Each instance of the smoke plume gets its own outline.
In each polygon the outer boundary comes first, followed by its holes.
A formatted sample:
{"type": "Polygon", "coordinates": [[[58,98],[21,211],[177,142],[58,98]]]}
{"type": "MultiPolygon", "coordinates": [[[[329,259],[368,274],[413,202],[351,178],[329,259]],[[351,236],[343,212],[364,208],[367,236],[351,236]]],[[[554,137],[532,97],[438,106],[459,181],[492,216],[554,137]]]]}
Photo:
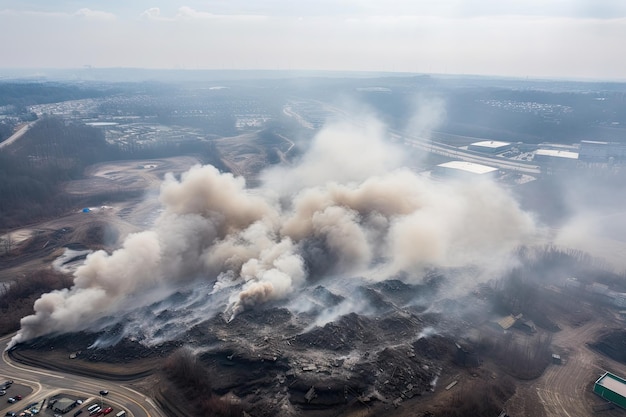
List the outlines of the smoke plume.
{"type": "Polygon", "coordinates": [[[169,174],[162,183],[159,199],[164,209],[151,230],[130,235],[120,248],[111,253],[100,251],[90,254],[83,265],[75,271],[73,288],[42,295],[34,304],[35,313],[22,319],[21,328],[11,345],[42,335],[88,329],[95,322],[154,303],[158,293],[184,287],[208,288],[206,292],[194,291],[194,305],[217,294],[226,303],[222,310],[227,321],[246,308],[270,301],[287,299],[297,290],[328,276],[360,276],[370,280],[383,280],[402,272],[409,280],[420,281],[423,268],[434,266],[492,265],[496,259],[506,259],[507,252],[531,238],[537,231],[532,217],[521,209],[507,190],[490,181],[454,182],[437,182],[406,169],[403,150],[385,141],[385,128],[375,120],[357,126],[341,123],[325,127],[314,140],[309,151],[298,164],[270,169],[263,174],[263,185],[256,189],[248,189],[243,178],[220,172],[212,166],[195,166],[178,178],[169,174]]]}

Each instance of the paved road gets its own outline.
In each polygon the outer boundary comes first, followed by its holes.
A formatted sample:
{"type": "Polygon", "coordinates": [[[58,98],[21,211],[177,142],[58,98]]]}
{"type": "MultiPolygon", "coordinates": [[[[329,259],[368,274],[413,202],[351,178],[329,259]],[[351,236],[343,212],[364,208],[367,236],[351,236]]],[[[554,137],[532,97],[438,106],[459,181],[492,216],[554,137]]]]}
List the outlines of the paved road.
{"type": "Polygon", "coordinates": [[[25,133],[38,121],[35,121],[28,123],[25,125],[6,140],[1,142],[0,145],[0,149],[11,144],[21,137],[25,133]]]}
{"type": "Polygon", "coordinates": [[[411,146],[430,153],[434,153],[454,159],[491,166],[500,169],[519,172],[527,174],[537,174],[541,173],[541,167],[534,163],[513,160],[494,155],[483,154],[458,148],[452,146],[422,138],[405,136],[397,132],[393,132],[392,137],[397,140],[402,140],[407,146],[411,146]]]}
{"type": "MultiPolygon", "coordinates": [[[[94,378],[90,378],[56,371],[42,370],[13,362],[9,357],[5,349],[13,334],[0,339],[0,349],[3,353],[0,363],[0,381],[11,379],[18,383],[32,387],[33,393],[23,400],[24,404],[42,400],[60,392],[64,392],[87,398],[86,402],[100,400],[99,391],[104,389],[110,391],[105,401],[117,409],[125,409],[129,417],[165,417],[152,400],[144,395],[120,383],[94,378]]],[[[4,414],[5,403],[3,402],[0,407],[4,414]]],[[[12,410],[16,406],[12,407],[8,408],[12,410]]]]}
{"type": "MultiPolygon", "coordinates": [[[[491,155],[462,149],[426,138],[413,135],[394,129],[388,129],[391,138],[396,142],[404,143],[405,145],[419,149],[423,151],[440,155],[453,159],[469,162],[487,165],[495,168],[527,174],[541,174],[541,166],[534,162],[514,160],[495,155],[491,155]]],[[[363,121],[360,121],[351,114],[344,110],[328,103],[312,100],[328,112],[335,115],[340,119],[347,120],[357,125],[361,125],[363,121]]],[[[289,116],[293,117],[303,125],[309,127],[303,122],[307,119],[298,113],[291,107],[286,107],[283,112],[289,116]]]]}

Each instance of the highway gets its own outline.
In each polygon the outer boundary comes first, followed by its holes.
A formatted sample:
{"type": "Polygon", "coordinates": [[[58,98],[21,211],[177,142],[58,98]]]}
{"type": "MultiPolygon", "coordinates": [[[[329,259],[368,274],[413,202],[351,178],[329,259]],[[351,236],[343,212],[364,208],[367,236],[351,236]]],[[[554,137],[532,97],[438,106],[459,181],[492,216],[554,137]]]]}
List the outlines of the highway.
{"type": "Polygon", "coordinates": [[[34,391],[20,402],[10,407],[6,401],[0,403],[0,408],[3,416],[6,411],[15,409],[18,405],[27,404],[37,401],[41,402],[45,398],[61,393],[67,393],[85,398],[85,403],[100,400],[99,390],[108,390],[109,394],[105,398],[107,404],[111,404],[117,412],[121,409],[125,409],[129,417],[166,417],[152,400],[148,397],[118,382],[75,375],[67,373],[38,369],[13,362],[5,350],[13,334],[0,338],[0,348],[3,352],[0,364],[0,382],[9,379],[14,380],[16,384],[29,385],[34,391]]]}
{"type": "MultiPolygon", "coordinates": [[[[504,170],[513,171],[525,174],[541,174],[541,168],[537,163],[510,159],[495,155],[491,155],[462,149],[426,138],[419,137],[408,133],[393,129],[388,129],[391,140],[423,151],[440,155],[453,159],[485,165],[504,170]]],[[[356,125],[363,126],[364,123],[352,114],[345,110],[326,102],[310,100],[323,108],[329,113],[334,114],[338,119],[348,121],[356,125]]],[[[292,107],[288,107],[288,110],[283,110],[286,115],[293,117],[305,127],[310,127],[305,117],[295,111],[292,107]]]]}
{"type": "Polygon", "coordinates": [[[391,131],[392,139],[397,141],[401,141],[408,146],[414,147],[424,151],[437,154],[451,158],[468,162],[487,165],[495,168],[529,174],[541,174],[541,167],[533,163],[509,159],[494,155],[489,155],[457,148],[452,146],[422,138],[408,136],[396,131],[391,131]]]}

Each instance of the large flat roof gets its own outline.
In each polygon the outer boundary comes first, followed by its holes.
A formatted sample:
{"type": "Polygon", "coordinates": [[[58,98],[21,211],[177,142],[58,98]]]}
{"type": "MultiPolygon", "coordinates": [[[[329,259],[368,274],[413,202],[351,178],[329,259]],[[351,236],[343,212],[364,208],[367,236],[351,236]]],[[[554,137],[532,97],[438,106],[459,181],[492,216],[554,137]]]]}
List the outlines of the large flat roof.
{"type": "Polygon", "coordinates": [[[511,145],[512,144],[508,142],[496,141],[478,141],[480,142],[475,142],[470,145],[473,146],[477,146],[491,148],[497,148],[511,145]]]}
{"type": "Polygon", "coordinates": [[[626,398],[626,384],[616,376],[607,372],[595,382],[598,384],[626,398]]]}
{"type": "Polygon", "coordinates": [[[451,161],[445,163],[439,164],[438,167],[458,170],[476,174],[485,174],[497,171],[497,168],[492,167],[475,163],[463,161],[451,161]]]}
{"type": "Polygon", "coordinates": [[[603,145],[608,145],[609,143],[610,142],[602,141],[585,140],[581,140],[581,144],[586,144],[603,145]]]}
{"type": "Polygon", "coordinates": [[[540,149],[535,152],[535,155],[539,155],[553,157],[557,157],[571,159],[578,159],[579,154],[575,152],[561,150],[547,149],[540,149]]]}

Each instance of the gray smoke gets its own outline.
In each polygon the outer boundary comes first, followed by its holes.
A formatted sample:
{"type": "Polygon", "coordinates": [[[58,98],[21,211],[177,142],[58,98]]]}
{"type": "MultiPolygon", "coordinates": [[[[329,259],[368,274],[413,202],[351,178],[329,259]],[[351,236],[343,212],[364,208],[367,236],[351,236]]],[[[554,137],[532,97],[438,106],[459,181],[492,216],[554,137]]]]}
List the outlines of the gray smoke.
{"type": "MultiPolygon", "coordinates": [[[[538,231],[531,216],[521,210],[508,191],[489,181],[458,183],[434,182],[405,168],[402,149],[385,142],[385,128],[375,120],[357,126],[341,123],[325,127],[315,139],[309,151],[296,166],[270,169],[263,175],[263,186],[254,190],[247,189],[244,180],[210,166],[195,166],[178,178],[168,174],[162,185],[159,198],[164,210],[151,230],[130,235],[113,254],[100,251],[90,254],[83,265],[75,271],[73,288],[42,295],[34,304],[35,314],[22,319],[20,332],[13,338],[12,345],[46,334],[83,330],[95,322],[154,302],[160,291],[170,294],[177,288],[199,282],[213,289],[204,293],[207,300],[215,293],[226,303],[225,316],[228,320],[247,307],[274,300],[285,299],[311,281],[331,274],[358,275],[369,280],[384,280],[403,271],[409,279],[419,280],[422,275],[416,272],[430,266],[495,265],[497,259],[508,259],[508,251],[533,238],[538,231]]],[[[194,298],[203,298],[196,291],[194,298]]]]}

